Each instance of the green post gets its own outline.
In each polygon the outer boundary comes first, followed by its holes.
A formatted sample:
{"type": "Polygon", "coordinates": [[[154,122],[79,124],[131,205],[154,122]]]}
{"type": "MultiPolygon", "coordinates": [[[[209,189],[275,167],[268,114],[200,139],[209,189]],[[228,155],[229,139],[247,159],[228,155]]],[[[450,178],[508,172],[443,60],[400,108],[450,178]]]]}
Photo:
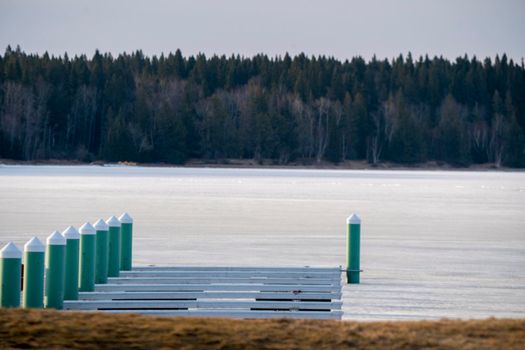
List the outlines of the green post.
{"type": "Polygon", "coordinates": [[[90,223],[86,223],[79,228],[80,237],[80,255],[79,290],[85,292],[95,291],[95,269],[96,253],[95,249],[96,230],[90,223]]]}
{"type": "Polygon", "coordinates": [[[73,226],[69,226],[62,234],[66,239],[66,253],[65,276],[65,281],[64,300],[78,300],[79,269],[79,244],[80,236],[78,231],[73,226]]]}
{"type": "Polygon", "coordinates": [[[119,218],[121,225],[121,250],[120,269],[124,271],[130,271],[132,268],[132,232],[133,220],[128,213],[123,213],[119,218]]]}
{"type": "Polygon", "coordinates": [[[19,307],[20,305],[21,274],[22,252],[10,241],[0,252],[0,307],[19,307]]]}
{"type": "Polygon", "coordinates": [[[107,283],[108,271],[108,251],[109,247],[108,236],[108,226],[104,220],[100,219],[93,225],[96,231],[96,259],[95,266],[95,283],[99,284],[103,284],[107,283]]]}
{"type": "Polygon", "coordinates": [[[65,273],[66,240],[58,231],[54,231],[47,239],[47,247],[45,263],[46,274],[44,306],[47,308],[63,309],[65,273]]]}
{"type": "Polygon", "coordinates": [[[24,251],[23,294],[23,308],[43,308],[44,304],[44,282],[45,260],[45,246],[38,238],[34,237],[24,245],[24,251]]]}
{"type": "Polygon", "coordinates": [[[115,216],[111,216],[106,222],[109,227],[109,246],[108,269],[108,277],[119,277],[120,267],[120,242],[121,238],[120,227],[121,225],[119,220],[115,216]]]}
{"type": "Polygon", "coordinates": [[[347,220],[347,269],[346,267],[347,282],[351,284],[356,284],[360,283],[360,232],[361,220],[357,214],[352,214],[347,220]]]}

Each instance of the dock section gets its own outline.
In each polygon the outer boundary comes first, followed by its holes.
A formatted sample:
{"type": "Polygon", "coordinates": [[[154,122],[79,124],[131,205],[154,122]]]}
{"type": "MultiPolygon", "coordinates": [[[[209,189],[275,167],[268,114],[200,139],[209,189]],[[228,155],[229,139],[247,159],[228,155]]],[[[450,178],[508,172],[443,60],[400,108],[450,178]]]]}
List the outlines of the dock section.
{"type": "Polygon", "coordinates": [[[273,318],[342,319],[342,297],[341,268],[287,267],[187,267],[145,266],[135,267],[130,271],[121,271],[119,277],[109,277],[107,284],[96,284],[94,292],[80,292],[78,301],[64,301],[64,309],[73,310],[95,310],[116,313],[135,313],[166,316],[251,318],[273,318]]]}

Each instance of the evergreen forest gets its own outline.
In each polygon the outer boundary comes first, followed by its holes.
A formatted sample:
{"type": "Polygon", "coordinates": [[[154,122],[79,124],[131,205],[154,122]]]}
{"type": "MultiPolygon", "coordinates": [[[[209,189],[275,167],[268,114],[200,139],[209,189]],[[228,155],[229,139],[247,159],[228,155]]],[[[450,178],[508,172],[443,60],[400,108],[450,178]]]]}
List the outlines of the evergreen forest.
{"type": "Polygon", "coordinates": [[[373,58],[367,61],[358,56],[345,61],[325,56],[287,55],[272,57],[262,54],[251,57],[206,55],[185,56],[178,50],[167,55],[147,56],[140,51],[116,56],[96,51],[93,57],[26,53],[19,48],[8,47],[0,58],[0,158],[29,161],[55,159],[89,162],[97,161],[183,164],[190,160],[217,162],[229,159],[241,159],[274,164],[336,164],[348,160],[364,160],[374,165],[384,162],[415,165],[433,161],[460,167],[488,163],[496,166],[525,167],[525,69],[523,61],[515,62],[504,54],[493,58],[459,57],[453,61],[440,57],[414,57],[410,54],[388,59],[373,58]]]}

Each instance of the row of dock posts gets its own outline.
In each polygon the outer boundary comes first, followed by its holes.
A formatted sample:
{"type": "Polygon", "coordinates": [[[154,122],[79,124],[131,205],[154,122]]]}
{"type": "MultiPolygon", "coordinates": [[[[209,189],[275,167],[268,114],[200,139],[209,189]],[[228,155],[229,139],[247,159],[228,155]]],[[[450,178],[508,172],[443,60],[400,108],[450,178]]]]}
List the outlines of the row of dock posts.
{"type": "Polygon", "coordinates": [[[95,283],[100,284],[107,283],[108,277],[118,277],[121,270],[129,272],[132,268],[132,255],[133,219],[126,212],[117,219],[114,215],[106,221],[100,219],[93,225],[86,223],[77,231],[74,227],[70,226],[62,233],[55,231],[47,238],[45,246],[38,238],[34,237],[25,244],[23,254],[11,241],[0,252],[0,307],[20,307],[21,302],[24,308],[50,308],[63,309],[63,300],[78,300],[79,291],[87,292],[95,290],[95,283]],[[22,260],[24,265],[22,280],[23,289],[21,293],[22,260]]]}
{"type": "MultiPolygon", "coordinates": [[[[93,225],[86,223],[77,230],[70,225],[62,234],[55,230],[47,239],[46,246],[35,236],[24,245],[24,254],[12,243],[8,243],[0,252],[0,307],[19,307],[22,299],[22,306],[28,308],[63,308],[63,300],[78,300],[79,291],[90,292],[95,290],[95,284],[104,284],[108,282],[108,277],[119,277],[120,271],[130,271],[132,267],[132,253],[133,219],[125,212],[118,219],[113,216],[105,221],[100,219],[93,225]],[[24,263],[22,298],[20,292],[22,259],[24,263]]],[[[346,283],[355,284],[360,283],[360,250],[361,220],[358,215],[353,214],[347,219],[346,252],[346,283]]]]}

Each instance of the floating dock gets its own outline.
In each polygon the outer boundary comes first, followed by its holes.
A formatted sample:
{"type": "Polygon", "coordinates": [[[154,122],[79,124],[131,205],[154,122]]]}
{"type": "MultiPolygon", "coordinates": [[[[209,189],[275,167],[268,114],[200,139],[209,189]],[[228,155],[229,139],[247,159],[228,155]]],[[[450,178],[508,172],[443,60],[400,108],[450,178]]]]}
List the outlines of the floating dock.
{"type": "Polygon", "coordinates": [[[47,308],[172,316],[251,318],[281,318],[342,319],[342,277],[344,272],[348,283],[360,283],[360,218],[354,214],[347,219],[347,265],[345,270],[340,267],[207,267],[132,266],[133,219],[126,212],[117,219],[114,215],[105,221],[101,219],[93,225],[86,223],[77,231],[72,225],[62,232],[55,231],[47,238],[45,246],[36,236],[24,245],[24,254],[11,241],[0,252],[0,307],[47,308]]]}
{"type": "Polygon", "coordinates": [[[200,317],[263,318],[280,318],[341,319],[342,315],[341,268],[319,268],[307,267],[301,268],[259,267],[168,267],[147,266],[149,267],[135,267],[130,271],[120,271],[120,277],[109,277],[107,284],[96,284],[94,292],[80,292],[78,301],[64,301],[64,310],[93,310],[117,313],[137,313],[150,315],[200,317]]]}

